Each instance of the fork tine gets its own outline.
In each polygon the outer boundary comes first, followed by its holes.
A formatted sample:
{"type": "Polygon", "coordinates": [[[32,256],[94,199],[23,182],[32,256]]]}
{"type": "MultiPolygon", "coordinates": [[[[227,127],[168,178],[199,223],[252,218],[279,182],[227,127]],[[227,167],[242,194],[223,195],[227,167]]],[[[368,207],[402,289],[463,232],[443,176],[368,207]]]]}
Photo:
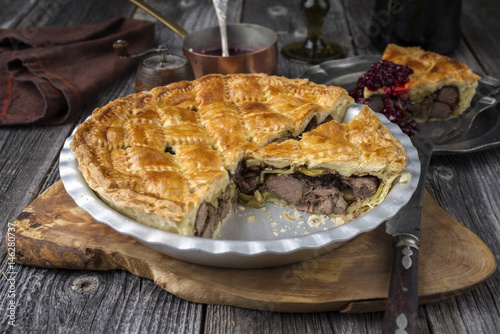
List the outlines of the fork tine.
{"type": "Polygon", "coordinates": [[[442,144],[457,139],[466,133],[470,126],[466,129],[463,128],[459,129],[452,129],[448,132],[437,138],[435,138],[435,143],[442,144]]]}

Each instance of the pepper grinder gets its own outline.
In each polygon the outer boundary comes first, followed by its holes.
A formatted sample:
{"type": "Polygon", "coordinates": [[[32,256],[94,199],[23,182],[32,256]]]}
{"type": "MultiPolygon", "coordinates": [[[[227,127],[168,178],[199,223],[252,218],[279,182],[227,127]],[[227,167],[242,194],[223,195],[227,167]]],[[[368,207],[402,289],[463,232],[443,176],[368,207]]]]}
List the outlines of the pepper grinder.
{"type": "Polygon", "coordinates": [[[121,58],[138,57],[143,57],[138,66],[136,77],[135,91],[138,92],[148,91],[155,87],[167,85],[167,84],[184,80],[194,80],[194,74],[192,67],[187,57],[168,53],[168,47],[162,44],[155,48],[135,54],[128,54],[129,43],[125,40],[118,40],[113,43],[114,52],[121,58]]]}

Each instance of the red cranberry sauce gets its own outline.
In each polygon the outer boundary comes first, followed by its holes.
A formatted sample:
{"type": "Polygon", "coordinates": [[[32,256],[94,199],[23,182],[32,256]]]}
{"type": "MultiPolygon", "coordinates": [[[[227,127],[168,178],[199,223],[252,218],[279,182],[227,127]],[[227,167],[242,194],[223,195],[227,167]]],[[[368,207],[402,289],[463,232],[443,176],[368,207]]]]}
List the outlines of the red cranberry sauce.
{"type": "MultiPolygon", "coordinates": [[[[243,55],[255,52],[258,50],[256,49],[235,47],[237,48],[229,48],[229,55],[232,56],[243,55]]],[[[221,56],[222,54],[222,48],[219,48],[215,49],[202,49],[195,52],[206,55],[215,56],[221,56]]]]}
{"type": "Polygon", "coordinates": [[[392,62],[380,60],[370,66],[370,70],[364,73],[358,80],[355,88],[348,93],[359,103],[368,104],[374,111],[382,113],[392,122],[396,124],[409,136],[415,135],[418,131],[418,124],[413,120],[408,119],[410,116],[406,111],[409,105],[408,96],[408,90],[409,76],[413,71],[410,66],[406,66],[398,65],[392,62]],[[370,103],[372,99],[376,98],[380,99],[380,93],[373,97],[364,98],[364,87],[371,91],[376,91],[383,87],[384,95],[381,101],[384,103],[370,103]],[[372,108],[375,104],[378,108],[372,108]]]}

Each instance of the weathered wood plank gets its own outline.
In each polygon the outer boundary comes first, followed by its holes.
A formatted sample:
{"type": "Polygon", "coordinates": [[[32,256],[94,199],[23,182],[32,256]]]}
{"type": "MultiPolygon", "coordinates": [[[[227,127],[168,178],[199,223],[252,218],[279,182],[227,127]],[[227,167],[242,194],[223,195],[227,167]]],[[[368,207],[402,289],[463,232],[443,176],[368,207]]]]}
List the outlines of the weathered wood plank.
{"type": "Polygon", "coordinates": [[[500,27],[500,22],[497,17],[500,17],[500,7],[497,2],[482,0],[463,0],[462,15],[461,21],[463,38],[466,40],[475,56],[481,64],[487,74],[496,77],[500,77],[500,69],[498,65],[498,56],[500,53],[500,39],[499,35],[500,27]]]}
{"type": "MultiPolygon", "coordinates": [[[[13,23],[9,27],[36,29],[37,27],[48,26],[60,26],[96,23],[119,16],[129,17],[134,10],[134,6],[130,2],[120,0],[100,1],[87,1],[80,3],[76,1],[66,0],[41,0],[37,1],[29,1],[33,5],[29,12],[20,7],[21,10],[25,11],[24,16],[19,14],[22,18],[13,23]]],[[[15,5],[11,5],[11,9],[17,8],[17,0],[15,5]]],[[[24,2],[19,1],[20,5],[24,2]]]]}
{"type": "MultiPolygon", "coordinates": [[[[382,312],[363,314],[344,314],[336,312],[306,313],[294,314],[296,313],[288,313],[262,312],[229,307],[209,306],[207,310],[207,316],[206,327],[207,333],[290,333],[304,334],[329,333],[381,333],[382,312]]],[[[419,324],[422,334],[431,333],[428,328],[421,314],[419,324]]]]}
{"type": "MultiPolygon", "coordinates": [[[[499,199],[497,186],[492,184],[491,180],[497,178],[500,158],[500,149],[489,150],[489,151],[472,154],[455,156],[433,157],[430,169],[430,176],[427,188],[434,197],[446,211],[459,220],[481,238],[497,257],[500,252],[500,222],[499,199]]],[[[437,318],[443,314],[443,306],[438,303],[424,306],[426,313],[440,333],[445,331],[447,326],[459,323],[457,329],[451,332],[464,332],[466,328],[478,328],[477,333],[490,333],[500,331],[500,326],[497,321],[489,321],[485,319],[498,319],[500,315],[500,308],[497,303],[491,304],[490,300],[498,300],[500,296],[498,289],[500,285],[500,274],[497,270],[484,284],[462,296],[454,297],[455,302],[447,304],[447,308],[452,309],[456,312],[452,317],[437,318]],[[460,318],[465,316],[469,317],[465,323],[461,323],[460,318]]]]}
{"type": "MultiPolygon", "coordinates": [[[[13,277],[15,281],[16,327],[9,326],[3,313],[0,331],[17,333],[40,332],[63,333],[110,332],[123,333],[164,332],[200,333],[203,320],[203,306],[186,302],[160,289],[152,282],[121,271],[99,272],[93,273],[82,271],[48,270],[15,265],[13,277]]],[[[8,224],[42,191],[59,179],[57,158],[63,143],[76,124],[84,120],[94,108],[105,104],[114,98],[132,93],[134,89],[133,70],[99,95],[65,125],[49,127],[38,127],[32,126],[0,128],[0,180],[2,216],[1,232],[4,236],[8,224]]],[[[117,16],[131,16],[136,7],[124,0],[106,1],[90,1],[84,2],[60,0],[31,2],[33,9],[19,20],[1,21],[3,25],[18,28],[51,25],[72,25],[98,22],[117,16]]],[[[5,256],[5,240],[2,236],[0,251],[3,260],[0,269],[4,274],[9,272],[8,262],[5,256]]],[[[6,297],[10,284],[1,284],[0,294],[6,297]]],[[[6,310],[9,298],[1,298],[0,309],[6,310]]]]}
{"type": "Polygon", "coordinates": [[[26,0],[9,0],[4,3],[0,12],[0,29],[11,28],[17,26],[19,21],[29,12],[34,4],[32,1],[26,0]]]}
{"type": "MultiPolygon", "coordinates": [[[[202,305],[190,303],[165,292],[149,280],[145,280],[121,271],[112,271],[96,272],[64,270],[50,270],[38,268],[16,266],[19,271],[16,277],[16,327],[7,327],[2,323],[1,329],[10,328],[12,333],[32,333],[37,332],[60,333],[135,333],[153,332],[172,333],[178,332],[189,333],[201,333],[200,327],[203,322],[202,315],[202,305]]],[[[6,284],[2,284],[0,292],[5,295],[6,284]]]]}

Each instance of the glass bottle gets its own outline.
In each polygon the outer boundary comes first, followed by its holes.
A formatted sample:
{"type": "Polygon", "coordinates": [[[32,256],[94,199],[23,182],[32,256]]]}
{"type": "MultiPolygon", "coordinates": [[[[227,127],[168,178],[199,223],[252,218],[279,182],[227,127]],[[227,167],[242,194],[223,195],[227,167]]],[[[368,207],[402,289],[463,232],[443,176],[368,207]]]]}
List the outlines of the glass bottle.
{"type": "Polygon", "coordinates": [[[329,0],[301,0],[301,11],[304,17],[307,29],[307,36],[305,40],[295,42],[285,45],[282,49],[283,55],[288,58],[307,62],[313,64],[319,63],[326,60],[342,58],[346,56],[345,50],[341,47],[333,43],[328,43],[323,40],[322,29],[324,21],[330,8],[330,4],[329,0]]]}

